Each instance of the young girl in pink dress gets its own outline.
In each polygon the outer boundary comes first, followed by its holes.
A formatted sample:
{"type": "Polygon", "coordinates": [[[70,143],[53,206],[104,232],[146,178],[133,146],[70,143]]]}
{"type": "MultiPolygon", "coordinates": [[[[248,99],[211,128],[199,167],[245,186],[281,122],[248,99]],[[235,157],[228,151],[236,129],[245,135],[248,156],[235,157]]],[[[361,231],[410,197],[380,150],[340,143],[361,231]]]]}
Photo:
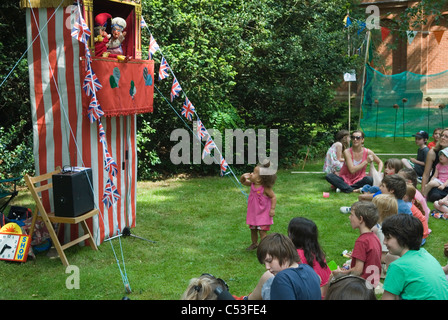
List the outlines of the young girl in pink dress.
{"type": "Polygon", "coordinates": [[[270,162],[265,162],[255,167],[252,173],[246,173],[241,176],[240,180],[243,185],[250,186],[250,192],[248,200],[248,205],[246,221],[251,231],[251,244],[246,250],[255,250],[258,246],[258,234],[260,234],[260,240],[262,240],[270,229],[270,227],[273,223],[273,218],[275,214],[276,198],[272,188],[275,183],[277,176],[270,168],[270,162]]]}
{"type": "Polygon", "coordinates": [[[447,187],[448,183],[448,148],[443,148],[439,153],[439,163],[435,166],[435,170],[432,178],[426,185],[422,193],[426,198],[430,190],[437,187],[438,189],[443,190],[447,187]]]}

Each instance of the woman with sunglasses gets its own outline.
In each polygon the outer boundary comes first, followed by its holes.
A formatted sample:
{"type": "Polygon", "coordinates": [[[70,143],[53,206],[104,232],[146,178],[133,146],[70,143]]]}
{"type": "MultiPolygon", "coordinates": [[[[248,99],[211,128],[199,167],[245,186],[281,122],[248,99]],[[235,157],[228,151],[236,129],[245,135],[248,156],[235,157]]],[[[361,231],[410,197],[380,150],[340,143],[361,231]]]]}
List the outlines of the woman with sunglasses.
{"type": "Polygon", "coordinates": [[[339,175],[331,173],[326,175],[326,180],[336,188],[345,193],[350,193],[357,189],[362,188],[365,184],[373,185],[373,177],[366,175],[366,167],[374,161],[378,167],[377,171],[381,172],[383,168],[383,163],[381,159],[377,157],[373,151],[364,147],[364,133],[358,130],[353,132],[351,137],[352,147],[343,151],[344,160],[345,160],[340,172],[339,175]]]}
{"type": "Polygon", "coordinates": [[[427,193],[427,201],[434,202],[443,198],[448,195],[448,188],[440,190],[436,187],[431,189],[430,191],[424,189],[426,185],[430,180],[435,171],[435,167],[439,162],[439,151],[440,151],[448,146],[448,128],[446,128],[441,131],[440,137],[435,147],[429,150],[426,158],[424,171],[422,176],[421,187],[421,193],[427,193]]]}

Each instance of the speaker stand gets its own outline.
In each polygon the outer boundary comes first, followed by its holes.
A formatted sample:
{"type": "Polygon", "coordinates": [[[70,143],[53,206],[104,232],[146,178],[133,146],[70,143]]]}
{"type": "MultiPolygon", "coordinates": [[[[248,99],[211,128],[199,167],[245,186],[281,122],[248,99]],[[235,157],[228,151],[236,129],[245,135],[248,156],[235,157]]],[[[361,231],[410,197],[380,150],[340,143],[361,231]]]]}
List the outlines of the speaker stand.
{"type": "Polygon", "coordinates": [[[123,230],[123,233],[121,233],[115,236],[109,238],[103,241],[108,241],[122,236],[124,237],[131,236],[148,242],[155,243],[157,242],[155,241],[146,239],[132,234],[130,228],[126,226],[123,230]]]}

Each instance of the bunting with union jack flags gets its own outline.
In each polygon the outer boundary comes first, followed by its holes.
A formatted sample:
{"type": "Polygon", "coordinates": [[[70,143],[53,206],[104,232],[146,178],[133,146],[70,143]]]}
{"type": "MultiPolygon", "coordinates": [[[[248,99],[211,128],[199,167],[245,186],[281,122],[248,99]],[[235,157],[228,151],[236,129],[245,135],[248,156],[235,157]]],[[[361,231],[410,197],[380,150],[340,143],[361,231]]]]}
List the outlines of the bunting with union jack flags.
{"type": "Polygon", "coordinates": [[[99,80],[93,71],[91,65],[91,55],[88,45],[88,41],[91,35],[91,32],[84,20],[78,3],[77,21],[74,24],[72,29],[71,36],[84,44],[85,49],[86,67],[86,75],[84,79],[82,87],[86,94],[91,97],[88,109],[87,115],[91,123],[98,121],[99,133],[100,141],[103,147],[104,167],[105,170],[108,174],[108,179],[105,187],[102,202],[109,208],[121,197],[112,179],[117,176],[118,170],[118,166],[108,150],[104,129],[100,119],[104,115],[104,111],[102,110],[97,98],[96,92],[103,88],[99,80]]]}

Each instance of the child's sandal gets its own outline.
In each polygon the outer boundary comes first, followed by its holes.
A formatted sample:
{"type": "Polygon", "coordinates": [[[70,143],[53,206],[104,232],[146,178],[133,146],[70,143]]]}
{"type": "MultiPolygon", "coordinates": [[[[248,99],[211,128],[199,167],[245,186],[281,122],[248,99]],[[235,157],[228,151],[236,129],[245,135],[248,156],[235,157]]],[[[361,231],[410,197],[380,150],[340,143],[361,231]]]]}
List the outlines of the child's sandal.
{"type": "Polygon", "coordinates": [[[255,250],[258,246],[258,245],[257,243],[252,243],[248,248],[247,246],[246,250],[249,251],[255,250]]]}

